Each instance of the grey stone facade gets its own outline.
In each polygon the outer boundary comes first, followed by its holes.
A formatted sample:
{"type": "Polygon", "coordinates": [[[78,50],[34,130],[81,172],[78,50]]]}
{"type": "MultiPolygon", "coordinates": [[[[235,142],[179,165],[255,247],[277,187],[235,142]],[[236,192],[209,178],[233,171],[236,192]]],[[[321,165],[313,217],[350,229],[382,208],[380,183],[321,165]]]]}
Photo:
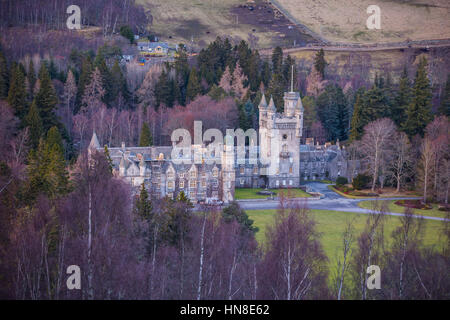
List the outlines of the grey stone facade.
{"type": "MultiPolygon", "coordinates": [[[[154,197],[176,197],[182,190],[193,202],[221,200],[226,203],[233,200],[235,188],[298,188],[304,181],[313,180],[334,179],[340,176],[353,177],[359,171],[359,164],[346,160],[346,151],[337,144],[314,145],[314,141],[309,138],[304,146],[300,144],[303,128],[303,107],[299,93],[290,91],[284,94],[284,113],[278,113],[272,97],[267,105],[264,94],[259,105],[259,122],[258,143],[252,155],[249,145],[244,147],[220,144],[220,154],[213,157],[218,161],[205,161],[209,155],[206,145],[192,145],[191,156],[181,155],[179,160],[171,159],[173,146],[139,147],[126,147],[124,143],[119,147],[110,147],[109,151],[116,175],[125,179],[137,190],[143,183],[154,197]],[[242,158],[238,158],[240,150],[245,150],[242,158]]],[[[89,149],[103,151],[94,132],[89,149]]]]}

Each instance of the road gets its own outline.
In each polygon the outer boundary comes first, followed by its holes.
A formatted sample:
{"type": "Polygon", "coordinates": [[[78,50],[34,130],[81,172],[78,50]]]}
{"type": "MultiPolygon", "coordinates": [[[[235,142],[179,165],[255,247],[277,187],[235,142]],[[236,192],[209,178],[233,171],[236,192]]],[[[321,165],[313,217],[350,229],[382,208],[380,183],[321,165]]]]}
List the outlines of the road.
{"type": "MultiPolygon", "coordinates": [[[[322,193],[325,197],[319,200],[313,200],[306,198],[299,198],[305,200],[309,209],[328,210],[343,212],[352,212],[365,214],[369,214],[371,210],[361,208],[358,206],[358,202],[368,200],[373,200],[373,198],[352,199],[346,198],[329,189],[327,185],[319,182],[311,182],[306,185],[314,191],[322,193]]],[[[278,200],[266,200],[256,199],[254,200],[238,200],[241,207],[246,210],[253,210],[276,209],[278,208],[278,200]]],[[[422,217],[427,220],[450,221],[450,220],[445,218],[424,216],[422,217]]],[[[418,199],[420,198],[406,197],[404,198],[376,198],[379,200],[389,200],[412,199],[418,199]]],[[[402,213],[386,212],[385,215],[396,216],[405,216],[402,213]]],[[[418,218],[422,216],[414,215],[414,217],[418,218]]]]}

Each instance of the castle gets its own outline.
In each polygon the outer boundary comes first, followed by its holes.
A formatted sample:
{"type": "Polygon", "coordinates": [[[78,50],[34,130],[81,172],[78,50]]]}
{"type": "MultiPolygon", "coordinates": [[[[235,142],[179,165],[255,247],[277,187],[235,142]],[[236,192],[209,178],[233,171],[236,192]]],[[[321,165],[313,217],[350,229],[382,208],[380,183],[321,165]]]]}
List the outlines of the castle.
{"type": "MultiPolygon", "coordinates": [[[[173,146],[127,147],[122,142],[122,147],[108,148],[113,164],[115,174],[127,180],[137,190],[143,183],[152,196],[174,198],[182,190],[193,202],[222,200],[225,204],[233,200],[235,188],[298,188],[302,182],[309,180],[333,179],[339,176],[353,177],[357,173],[358,167],[349,163],[345,156],[345,152],[338,144],[314,145],[314,141],[308,138],[306,144],[301,145],[304,109],[298,92],[294,92],[291,83],[291,91],[284,94],[284,113],[278,113],[272,97],[268,104],[264,94],[259,105],[259,131],[258,136],[259,146],[246,146],[241,149],[232,142],[219,145],[220,154],[214,154],[215,161],[204,161],[211,158],[209,149],[203,144],[191,145],[191,154],[183,155],[183,160],[173,158],[173,146]]],[[[103,151],[94,131],[89,148],[103,151]]]]}

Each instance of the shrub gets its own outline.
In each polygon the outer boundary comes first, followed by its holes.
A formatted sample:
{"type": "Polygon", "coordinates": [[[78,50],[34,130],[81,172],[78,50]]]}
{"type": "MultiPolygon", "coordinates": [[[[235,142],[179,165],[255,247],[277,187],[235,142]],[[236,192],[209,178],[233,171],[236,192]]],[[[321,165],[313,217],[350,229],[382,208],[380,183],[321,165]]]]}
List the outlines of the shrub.
{"type": "Polygon", "coordinates": [[[348,179],[345,177],[338,177],[336,180],[336,185],[344,185],[348,183],[348,179]]]}
{"type": "Polygon", "coordinates": [[[364,189],[370,181],[370,177],[366,175],[362,174],[358,174],[355,178],[353,178],[352,184],[354,189],[359,190],[364,189]]]}

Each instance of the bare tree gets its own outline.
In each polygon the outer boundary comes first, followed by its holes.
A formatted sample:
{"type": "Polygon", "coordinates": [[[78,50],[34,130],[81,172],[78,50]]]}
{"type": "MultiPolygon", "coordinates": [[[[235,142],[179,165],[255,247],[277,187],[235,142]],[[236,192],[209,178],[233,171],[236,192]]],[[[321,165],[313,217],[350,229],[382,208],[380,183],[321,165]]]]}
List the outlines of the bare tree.
{"type": "Polygon", "coordinates": [[[392,153],[391,145],[392,143],[395,131],[395,125],[391,119],[383,118],[368,124],[364,129],[364,135],[361,142],[361,152],[364,156],[364,158],[367,162],[372,176],[372,185],[371,190],[374,191],[379,177],[380,169],[390,157],[392,153]]]}
{"type": "Polygon", "coordinates": [[[419,180],[422,184],[423,196],[423,202],[426,203],[428,196],[428,187],[431,181],[434,162],[436,155],[435,145],[434,145],[432,140],[426,135],[422,142],[420,150],[421,151],[419,167],[418,166],[419,180]]]}
{"type": "Polygon", "coordinates": [[[343,292],[344,286],[345,274],[349,266],[350,262],[352,246],[354,241],[354,228],[353,221],[348,221],[345,229],[343,233],[343,238],[342,257],[339,257],[338,260],[336,280],[337,292],[337,300],[341,300],[343,292]]]}
{"type": "Polygon", "coordinates": [[[399,192],[402,184],[406,178],[410,175],[411,171],[411,167],[413,160],[411,150],[411,146],[407,135],[403,132],[399,132],[394,135],[394,139],[395,143],[392,144],[393,160],[390,165],[389,170],[396,182],[396,192],[399,192]]]}

